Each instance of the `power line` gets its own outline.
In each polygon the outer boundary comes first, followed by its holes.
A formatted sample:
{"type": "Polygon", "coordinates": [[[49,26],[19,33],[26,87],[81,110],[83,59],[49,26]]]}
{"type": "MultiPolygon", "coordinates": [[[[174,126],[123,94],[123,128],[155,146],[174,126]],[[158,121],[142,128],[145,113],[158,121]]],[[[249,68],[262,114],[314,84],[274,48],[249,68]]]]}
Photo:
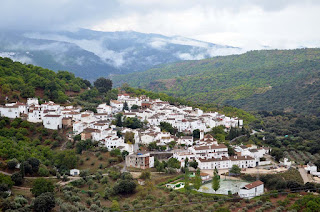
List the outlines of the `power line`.
{"type": "MultiPolygon", "coordinates": [[[[161,208],[165,208],[179,206],[191,205],[195,204],[204,203],[208,203],[217,202],[221,200],[228,201],[233,201],[240,200],[244,199],[240,197],[236,197],[234,198],[229,198],[225,199],[221,198],[219,199],[202,201],[194,202],[181,203],[177,204],[167,205],[151,207],[140,208],[128,209],[121,210],[118,212],[140,211],[141,210],[149,210],[161,208]]],[[[260,197],[263,196],[270,196],[278,194],[284,194],[297,193],[303,191],[311,190],[315,192],[318,190],[320,190],[320,188],[309,188],[301,187],[299,188],[293,188],[289,190],[291,191],[285,191],[285,189],[281,190],[271,190],[275,192],[273,193],[271,193],[259,195],[260,197]]],[[[256,197],[254,196],[247,196],[250,197],[256,197]]]]}

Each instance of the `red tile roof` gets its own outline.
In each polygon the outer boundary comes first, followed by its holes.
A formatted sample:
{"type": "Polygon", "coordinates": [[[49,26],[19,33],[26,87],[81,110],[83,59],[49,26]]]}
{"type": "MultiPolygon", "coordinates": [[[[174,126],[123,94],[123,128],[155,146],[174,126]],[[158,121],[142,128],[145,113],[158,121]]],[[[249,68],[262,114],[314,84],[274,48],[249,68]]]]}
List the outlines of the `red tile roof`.
{"type": "Polygon", "coordinates": [[[244,186],[246,189],[251,189],[259,186],[265,184],[261,181],[260,180],[256,181],[252,183],[248,184],[244,186]]]}

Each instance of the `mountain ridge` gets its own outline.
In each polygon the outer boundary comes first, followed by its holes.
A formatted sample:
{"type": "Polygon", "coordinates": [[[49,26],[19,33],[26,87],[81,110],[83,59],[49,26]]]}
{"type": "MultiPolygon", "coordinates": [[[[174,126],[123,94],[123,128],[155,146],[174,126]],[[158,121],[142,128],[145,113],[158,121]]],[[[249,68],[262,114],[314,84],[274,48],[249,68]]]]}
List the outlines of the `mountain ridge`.
{"type": "Polygon", "coordinates": [[[143,33],[132,31],[102,32],[85,29],[80,29],[72,32],[68,31],[4,31],[0,33],[0,56],[8,56],[14,60],[39,66],[57,71],[60,70],[68,70],[72,72],[77,76],[91,80],[91,81],[101,76],[106,78],[111,74],[123,74],[142,71],[149,69],[160,64],[164,64],[184,60],[208,58],[214,55],[239,53],[244,50],[239,48],[200,41],[179,36],[174,36],[170,37],[158,34],[150,33],[143,33]]]}
{"type": "MultiPolygon", "coordinates": [[[[287,92],[280,86],[290,87],[297,90],[302,89],[306,92],[305,88],[294,86],[298,83],[303,86],[305,80],[310,80],[310,78],[318,79],[317,75],[320,71],[320,48],[306,49],[285,50],[257,50],[238,55],[224,56],[201,60],[176,62],[176,63],[161,66],[144,72],[112,77],[116,85],[126,82],[131,86],[152,90],[158,92],[163,92],[178,97],[183,97],[189,100],[204,103],[228,104],[245,109],[256,110],[261,110],[266,109],[271,110],[276,109],[285,110],[288,105],[278,105],[274,103],[280,100],[273,98],[268,94],[274,92],[275,88],[283,95],[287,92]],[[274,102],[270,102],[264,107],[258,106],[256,100],[259,96],[259,101],[267,102],[263,100],[265,95],[274,102]],[[250,99],[250,106],[247,105],[250,99]]],[[[309,104],[305,111],[312,110],[312,114],[318,114],[317,109],[319,100],[315,97],[314,101],[315,105],[309,104]]],[[[292,103],[295,112],[303,112],[299,107],[299,101],[287,101],[292,103]]],[[[317,96],[316,90],[314,95],[317,96]]],[[[290,95],[295,100],[294,96],[290,95]]]]}

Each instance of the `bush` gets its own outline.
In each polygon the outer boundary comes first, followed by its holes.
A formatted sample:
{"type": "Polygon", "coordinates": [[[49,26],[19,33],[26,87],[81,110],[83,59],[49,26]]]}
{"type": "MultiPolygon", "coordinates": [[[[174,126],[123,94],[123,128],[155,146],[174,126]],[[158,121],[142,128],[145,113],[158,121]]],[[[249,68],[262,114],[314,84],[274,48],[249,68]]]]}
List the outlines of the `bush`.
{"type": "Polygon", "coordinates": [[[23,179],[22,174],[18,172],[19,173],[16,173],[12,174],[11,179],[14,183],[14,185],[18,186],[22,184],[23,183],[23,179]]]}
{"type": "Polygon", "coordinates": [[[21,205],[24,205],[28,203],[28,200],[26,199],[22,196],[16,196],[14,200],[15,202],[21,205]]]}
{"type": "Polygon", "coordinates": [[[55,207],[55,201],[54,194],[50,192],[40,194],[38,197],[37,196],[34,202],[34,211],[39,212],[49,211],[53,208],[55,207]]]}
{"type": "Polygon", "coordinates": [[[116,194],[130,194],[135,192],[136,186],[135,182],[131,180],[119,180],[121,181],[117,182],[113,188],[113,192],[116,194]]]}
{"type": "Polygon", "coordinates": [[[54,190],[54,186],[52,182],[48,180],[41,178],[39,178],[34,181],[33,186],[31,190],[32,194],[36,196],[36,197],[42,194],[42,193],[53,192],[54,190]]]}
{"type": "Polygon", "coordinates": [[[18,160],[14,158],[15,159],[11,159],[11,160],[7,162],[7,165],[9,169],[15,169],[15,168],[19,162],[18,160]]]}
{"type": "Polygon", "coordinates": [[[230,210],[235,210],[236,208],[236,206],[232,206],[234,205],[230,206],[230,210]]]}
{"type": "Polygon", "coordinates": [[[38,174],[43,177],[45,177],[49,176],[49,170],[43,165],[41,165],[38,171],[38,174]]]}

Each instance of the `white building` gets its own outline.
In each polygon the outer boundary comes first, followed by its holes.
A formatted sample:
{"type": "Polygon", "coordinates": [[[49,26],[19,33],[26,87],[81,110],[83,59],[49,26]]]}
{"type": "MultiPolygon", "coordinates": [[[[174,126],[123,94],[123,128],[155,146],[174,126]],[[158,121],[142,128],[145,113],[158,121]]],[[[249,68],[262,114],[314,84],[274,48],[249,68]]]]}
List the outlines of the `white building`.
{"type": "Polygon", "coordinates": [[[62,129],[62,120],[63,116],[61,115],[48,115],[50,114],[43,116],[43,124],[45,128],[55,130],[62,129]]]}
{"type": "Polygon", "coordinates": [[[191,147],[193,144],[193,136],[182,136],[182,137],[178,139],[178,144],[182,145],[181,144],[188,146],[190,145],[191,147]]]}
{"type": "Polygon", "coordinates": [[[310,173],[317,172],[317,166],[313,165],[315,164],[310,163],[309,162],[305,168],[306,171],[310,173]]]}
{"type": "Polygon", "coordinates": [[[18,106],[16,105],[12,106],[1,106],[0,109],[0,115],[3,117],[13,118],[17,118],[20,117],[20,110],[18,106]]]}
{"type": "Polygon", "coordinates": [[[254,158],[247,156],[231,156],[229,157],[225,157],[217,158],[211,157],[213,158],[196,158],[196,160],[198,163],[198,167],[201,169],[216,169],[214,168],[221,169],[229,169],[234,165],[236,165],[240,167],[241,168],[249,168],[256,167],[256,162],[254,158]]]}
{"type": "Polygon", "coordinates": [[[264,192],[264,183],[261,181],[259,180],[252,183],[248,184],[241,188],[240,188],[239,192],[239,196],[242,198],[247,198],[249,199],[258,196],[262,195],[264,192]]]}
{"type": "Polygon", "coordinates": [[[39,105],[39,103],[38,98],[28,98],[27,100],[27,104],[28,106],[33,105],[39,105]]]}
{"type": "Polygon", "coordinates": [[[110,100],[110,105],[112,108],[112,112],[116,113],[122,111],[123,109],[123,103],[119,101],[115,100],[110,100]]]}
{"type": "Polygon", "coordinates": [[[80,170],[76,169],[71,169],[70,172],[71,177],[72,176],[76,176],[80,174],[80,170]]]}

